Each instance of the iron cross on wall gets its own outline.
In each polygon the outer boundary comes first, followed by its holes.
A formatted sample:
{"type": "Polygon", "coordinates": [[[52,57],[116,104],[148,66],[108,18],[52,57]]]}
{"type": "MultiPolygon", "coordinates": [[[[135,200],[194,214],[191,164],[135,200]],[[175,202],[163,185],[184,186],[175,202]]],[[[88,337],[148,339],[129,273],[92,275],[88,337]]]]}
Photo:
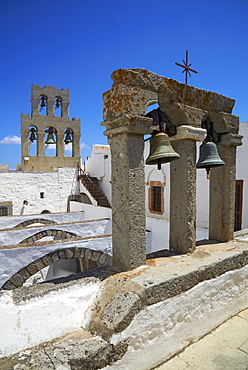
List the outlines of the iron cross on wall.
{"type": "Polygon", "coordinates": [[[175,64],[185,69],[181,72],[183,73],[186,72],[185,75],[185,82],[186,86],[188,82],[188,73],[191,78],[191,76],[190,71],[195,73],[197,74],[198,72],[190,68],[188,68],[192,65],[190,64],[192,63],[188,64],[188,50],[186,50],[186,61],[183,60],[184,65],[180,64],[176,62],[175,64]]]}

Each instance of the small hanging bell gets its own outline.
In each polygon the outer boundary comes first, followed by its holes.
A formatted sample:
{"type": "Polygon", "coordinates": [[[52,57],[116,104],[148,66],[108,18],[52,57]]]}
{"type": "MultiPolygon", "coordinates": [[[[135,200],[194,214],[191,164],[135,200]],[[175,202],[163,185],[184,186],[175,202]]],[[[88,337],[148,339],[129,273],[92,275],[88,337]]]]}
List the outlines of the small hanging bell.
{"type": "Polygon", "coordinates": [[[160,170],[161,168],[161,164],[169,162],[179,158],[180,156],[179,154],[175,152],[171,145],[171,143],[168,135],[163,132],[159,132],[151,137],[150,140],[150,153],[147,159],[146,160],[146,164],[149,165],[158,165],[158,169],[160,170]]]}
{"type": "Polygon", "coordinates": [[[210,178],[210,169],[211,167],[215,167],[225,165],[225,163],[219,156],[216,144],[213,142],[205,142],[207,143],[202,143],[200,147],[200,156],[198,161],[196,165],[197,168],[205,168],[207,172],[207,178],[210,178]]]}
{"type": "Polygon", "coordinates": [[[46,106],[46,98],[45,97],[41,97],[41,101],[40,106],[42,108],[46,106]]]}
{"type": "Polygon", "coordinates": [[[70,143],[71,142],[73,142],[72,136],[70,134],[66,134],[64,141],[64,142],[66,145],[70,143]]]}
{"type": "Polygon", "coordinates": [[[31,132],[30,135],[29,139],[31,143],[32,142],[36,140],[36,138],[35,133],[33,132],[31,132]]]}
{"type": "Polygon", "coordinates": [[[56,98],[55,101],[55,109],[59,108],[61,103],[61,99],[60,98],[56,98]]]}
{"type": "Polygon", "coordinates": [[[45,142],[45,144],[49,145],[52,144],[56,144],[55,140],[54,139],[54,135],[52,134],[48,134],[47,139],[45,142]]]}

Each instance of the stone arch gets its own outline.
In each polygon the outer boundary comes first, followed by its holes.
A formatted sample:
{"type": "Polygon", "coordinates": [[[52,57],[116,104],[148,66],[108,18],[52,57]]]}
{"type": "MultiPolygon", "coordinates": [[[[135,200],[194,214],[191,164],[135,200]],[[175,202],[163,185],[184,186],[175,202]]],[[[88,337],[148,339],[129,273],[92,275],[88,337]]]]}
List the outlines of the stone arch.
{"type": "Polygon", "coordinates": [[[23,243],[27,244],[29,243],[33,243],[43,238],[49,236],[53,236],[62,239],[70,239],[78,237],[80,237],[74,233],[66,231],[54,229],[45,229],[47,230],[40,231],[27,238],[26,238],[19,243],[23,244],[23,243]]]}
{"type": "Polygon", "coordinates": [[[108,254],[101,251],[93,250],[86,248],[76,247],[68,248],[58,249],[45,255],[42,257],[32,262],[25,267],[20,270],[16,273],[3,285],[2,290],[10,290],[15,289],[20,287],[24,284],[27,279],[45,267],[50,266],[53,262],[64,259],[69,259],[76,258],[82,260],[95,262],[96,266],[111,265],[112,261],[112,257],[108,254]]]}
{"type": "Polygon", "coordinates": [[[39,98],[39,114],[42,115],[47,115],[48,113],[47,107],[48,97],[46,94],[42,93],[39,98]]]}
{"type": "MultiPolygon", "coordinates": [[[[36,219],[27,220],[20,223],[13,228],[26,227],[30,225],[35,223],[39,223],[47,225],[47,224],[51,225],[49,224],[56,224],[56,222],[53,222],[55,221],[40,218],[36,218],[36,219]]],[[[43,213],[45,213],[44,211],[43,213]]]]}
{"type": "Polygon", "coordinates": [[[81,195],[81,196],[82,201],[80,202],[87,204],[93,204],[90,198],[86,193],[82,192],[81,195]]]}
{"type": "Polygon", "coordinates": [[[166,172],[163,166],[160,171],[157,171],[157,169],[153,168],[148,172],[147,171],[146,178],[146,184],[149,184],[150,181],[156,179],[158,181],[162,181],[160,182],[164,184],[165,187],[166,183],[166,172]]]}
{"type": "Polygon", "coordinates": [[[40,213],[43,214],[49,214],[52,213],[48,210],[44,210],[40,213]]]}
{"type": "Polygon", "coordinates": [[[58,117],[62,117],[62,102],[63,100],[61,96],[57,95],[56,95],[54,99],[54,115],[58,117]],[[56,115],[56,111],[57,109],[57,113],[56,115]]]}

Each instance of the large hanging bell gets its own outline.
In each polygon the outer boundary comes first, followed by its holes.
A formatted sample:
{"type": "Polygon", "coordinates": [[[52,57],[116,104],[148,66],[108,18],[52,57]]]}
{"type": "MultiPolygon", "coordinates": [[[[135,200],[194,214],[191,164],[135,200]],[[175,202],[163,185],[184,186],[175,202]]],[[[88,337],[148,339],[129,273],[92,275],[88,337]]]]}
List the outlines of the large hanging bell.
{"type": "Polygon", "coordinates": [[[161,165],[162,163],[166,163],[179,158],[180,156],[179,154],[175,152],[171,145],[171,143],[168,135],[163,132],[159,132],[151,137],[150,140],[150,153],[147,159],[146,160],[146,164],[149,165],[158,165],[158,169],[161,169],[161,165]]]}
{"type": "Polygon", "coordinates": [[[209,179],[209,172],[211,167],[215,167],[224,165],[225,163],[219,156],[216,144],[212,142],[205,142],[207,143],[203,143],[200,147],[200,156],[198,161],[196,165],[197,168],[205,168],[207,172],[209,179]]]}
{"type": "Polygon", "coordinates": [[[45,142],[47,145],[52,144],[56,144],[55,140],[54,139],[54,135],[52,134],[48,134],[47,139],[45,142]]]}
{"type": "Polygon", "coordinates": [[[70,134],[66,134],[64,141],[64,142],[66,145],[70,143],[71,142],[73,142],[72,136],[70,134]]]}

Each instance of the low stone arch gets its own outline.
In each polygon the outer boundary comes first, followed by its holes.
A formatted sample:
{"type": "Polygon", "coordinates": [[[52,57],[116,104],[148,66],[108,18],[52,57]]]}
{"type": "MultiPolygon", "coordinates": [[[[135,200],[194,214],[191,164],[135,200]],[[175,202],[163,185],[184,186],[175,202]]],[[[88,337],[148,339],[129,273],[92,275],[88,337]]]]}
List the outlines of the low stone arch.
{"type": "Polygon", "coordinates": [[[56,222],[51,220],[40,218],[35,218],[37,219],[32,219],[24,221],[15,226],[14,228],[25,227],[29,226],[30,225],[35,223],[39,223],[47,225],[56,224],[56,222]]]}
{"type": "Polygon", "coordinates": [[[24,239],[17,244],[28,244],[33,243],[43,238],[48,236],[52,236],[57,237],[61,239],[70,239],[80,237],[74,233],[66,231],[55,229],[45,229],[47,230],[40,231],[27,238],[24,239]]]}
{"type": "Polygon", "coordinates": [[[112,256],[104,252],[81,247],[68,248],[58,249],[45,255],[42,257],[32,262],[25,267],[20,270],[16,273],[3,285],[2,290],[12,290],[17,288],[22,287],[26,280],[36,273],[41,270],[45,267],[50,266],[52,263],[61,259],[70,259],[75,258],[88,261],[92,261],[96,263],[96,266],[108,265],[112,265],[112,256]]]}

